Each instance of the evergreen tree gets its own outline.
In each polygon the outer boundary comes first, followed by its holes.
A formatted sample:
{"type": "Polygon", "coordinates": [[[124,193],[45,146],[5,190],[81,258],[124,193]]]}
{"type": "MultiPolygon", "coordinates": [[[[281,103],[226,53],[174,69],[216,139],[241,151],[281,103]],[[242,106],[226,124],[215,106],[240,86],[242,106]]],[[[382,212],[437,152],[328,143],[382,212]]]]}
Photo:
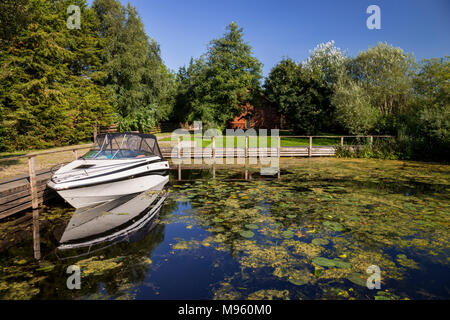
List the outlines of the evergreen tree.
{"type": "Polygon", "coordinates": [[[329,97],[331,96],[330,88],[324,83],[322,77],[318,73],[305,69],[301,64],[297,64],[289,58],[283,60],[272,69],[264,85],[266,96],[277,106],[278,111],[285,115],[287,123],[296,133],[305,134],[312,134],[317,132],[322,128],[322,124],[330,105],[329,97]]]}
{"type": "Polygon", "coordinates": [[[226,27],[227,31],[220,39],[211,40],[206,54],[195,60],[191,60],[189,67],[180,69],[178,74],[179,90],[177,101],[177,110],[183,110],[182,114],[187,113],[186,121],[202,120],[205,127],[224,128],[226,122],[242,112],[242,105],[252,100],[255,93],[259,91],[261,75],[261,64],[252,54],[252,47],[243,40],[243,29],[238,27],[236,23],[232,23],[226,27]]]}
{"type": "Polygon", "coordinates": [[[112,93],[111,102],[121,116],[120,127],[124,130],[148,130],[162,120],[167,119],[172,110],[173,100],[173,76],[168,72],[161,59],[159,46],[154,39],[149,39],[145,32],[144,27],[135,9],[129,5],[125,7],[115,0],[96,0],[93,5],[100,20],[100,34],[105,41],[102,53],[103,70],[107,75],[104,84],[112,93]]]}
{"type": "Polygon", "coordinates": [[[95,36],[97,27],[94,19],[84,19],[80,30],[69,30],[66,25],[67,16],[66,9],[71,4],[78,5],[86,17],[94,17],[84,1],[62,1],[28,0],[22,5],[28,19],[20,20],[21,28],[15,28],[17,34],[12,34],[2,44],[0,55],[0,101],[3,106],[1,125],[7,133],[3,140],[9,150],[17,149],[40,148],[79,142],[92,137],[92,127],[97,124],[107,124],[112,113],[104,89],[97,85],[96,80],[100,75],[95,73],[99,61],[96,57],[98,46],[95,36]]]}

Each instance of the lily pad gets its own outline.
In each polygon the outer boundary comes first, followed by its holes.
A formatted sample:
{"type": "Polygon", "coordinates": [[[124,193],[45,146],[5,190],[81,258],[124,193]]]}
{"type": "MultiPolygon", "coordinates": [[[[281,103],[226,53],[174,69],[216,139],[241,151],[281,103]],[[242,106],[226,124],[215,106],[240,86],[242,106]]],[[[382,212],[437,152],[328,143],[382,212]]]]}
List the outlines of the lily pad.
{"type": "Polygon", "coordinates": [[[394,300],[390,298],[385,296],[379,295],[378,295],[373,298],[376,300],[394,300]]]}
{"type": "Polygon", "coordinates": [[[329,240],[322,238],[316,238],[311,241],[313,243],[311,244],[320,245],[327,245],[329,242],[329,240]]]}
{"type": "Polygon", "coordinates": [[[55,266],[51,262],[45,261],[44,261],[40,263],[40,267],[36,269],[38,271],[49,272],[53,270],[55,266]]]}
{"type": "Polygon", "coordinates": [[[245,227],[249,229],[254,230],[259,228],[257,225],[253,224],[246,224],[245,227]]]}
{"type": "Polygon", "coordinates": [[[333,262],[334,260],[335,267],[340,268],[351,268],[351,264],[338,259],[334,259],[333,262]]]}
{"type": "Polygon", "coordinates": [[[376,295],[374,297],[375,300],[396,300],[400,299],[400,297],[396,295],[386,291],[378,291],[376,295]]]}
{"type": "Polygon", "coordinates": [[[291,238],[295,235],[294,234],[291,230],[287,230],[282,233],[282,237],[286,238],[287,239],[291,238]]]}
{"type": "Polygon", "coordinates": [[[285,216],[288,218],[294,218],[298,216],[294,214],[290,214],[285,216]]]}
{"type": "Polygon", "coordinates": [[[295,285],[299,286],[307,284],[309,281],[306,279],[289,279],[289,282],[295,285]]]}
{"type": "Polygon", "coordinates": [[[322,224],[328,229],[330,229],[337,232],[341,232],[345,230],[345,229],[340,223],[331,221],[326,221],[322,224]]]}
{"type": "Polygon", "coordinates": [[[351,264],[338,259],[329,259],[322,257],[317,257],[312,259],[312,262],[319,266],[323,267],[327,267],[346,268],[351,268],[351,264]]]}
{"type": "Polygon", "coordinates": [[[216,217],[211,220],[214,222],[219,223],[225,221],[223,219],[216,217]]]}
{"type": "Polygon", "coordinates": [[[312,259],[312,262],[317,265],[323,267],[334,267],[335,265],[335,261],[322,257],[316,257],[312,259]]]}
{"type": "Polygon", "coordinates": [[[367,280],[363,274],[359,273],[352,273],[347,276],[347,278],[348,280],[357,285],[362,286],[366,286],[367,280]]]}
{"type": "Polygon", "coordinates": [[[255,235],[252,231],[246,230],[244,231],[242,231],[239,233],[242,237],[247,238],[251,238],[255,235]]]}

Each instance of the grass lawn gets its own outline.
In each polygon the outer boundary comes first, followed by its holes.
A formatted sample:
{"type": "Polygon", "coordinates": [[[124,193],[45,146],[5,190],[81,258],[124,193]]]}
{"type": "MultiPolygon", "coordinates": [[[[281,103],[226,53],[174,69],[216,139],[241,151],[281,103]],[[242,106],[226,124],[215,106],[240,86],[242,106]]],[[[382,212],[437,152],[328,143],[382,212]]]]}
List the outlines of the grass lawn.
{"type": "MultiPolygon", "coordinates": [[[[220,137],[216,139],[216,147],[222,147],[226,146],[231,147],[245,147],[245,137],[220,137]]],[[[297,138],[286,136],[281,136],[281,147],[296,146],[309,146],[309,138],[297,138]]],[[[196,143],[196,147],[212,147],[212,139],[204,138],[194,138],[193,135],[189,135],[189,137],[185,136],[181,137],[181,141],[192,141],[193,138],[196,143]]],[[[323,146],[336,145],[340,144],[340,138],[313,138],[313,146],[323,146]]],[[[253,138],[249,138],[249,147],[255,147],[260,146],[265,142],[261,137],[253,138]]],[[[276,137],[272,142],[269,135],[266,139],[266,146],[272,146],[276,147],[278,142],[276,137]]],[[[167,137],[160,140],[161,141],[171,141],[171,137],[167,137]]],[[[344,138],[344,143],[346,144],[350,142],[348,137],[346,142],[344,138]]]]}
{"type": "MultiPolygon", "coordinates": [[[[52,150],[68,150],[63,152],[49,154],[45,154],[35,157],[35,170],[37,171],[50,168],[60,163],[69,162],[73,160],[73,154],[71,149],[74,147],[80,147],[84,145],[78,145],[76,146],[72,146],[41,150],[34,150],[11,152],[4,152],[0,153],[0,159],[10,157],[18,156],[33,153],[37,153],[52,150]]],[[[28,158],[22,158],[17,160],[6,160],[0,162],[0,179],[4,179],[10,177],[23,174],[28,173],[28,158]]],[[[90,143],[86,145],[86,149],[77,150],[78,157],[80,157],[89,150],[90,143]]]]}

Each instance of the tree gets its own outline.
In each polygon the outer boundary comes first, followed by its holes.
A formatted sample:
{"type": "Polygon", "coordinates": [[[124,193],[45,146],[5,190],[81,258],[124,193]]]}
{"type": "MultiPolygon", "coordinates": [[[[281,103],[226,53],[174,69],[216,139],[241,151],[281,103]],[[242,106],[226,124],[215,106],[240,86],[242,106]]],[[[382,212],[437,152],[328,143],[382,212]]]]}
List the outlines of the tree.
{"type": "Polygon", "coordinates": [[[192,60],[187,68],[180,68],[177,78],[179,83],[179,93],[177,99],[177,110],[183,110],[187,111],[186,121],[203,120],[205,127],[224,128],[227,121],[240,114],[245,103],[253,99],[255,93],[259,91],[259,81],[261,77],[261,64],[252,54],[252,47],[243,40],[243,29],[238,27],[236,23],[232,23],[227,26],[227,32],[220,38],[211,41],[206,54],[198,59],[192,60]]]}
{"type": "Polygon", "coordinates": [[[318,132],[322,127],[323,120],[330,104],[329,98],[331,94],[330,88],[323,82],[318,73],[303,68],[301,64],[297,64],[289,58],[283,60],[272,69],[264,85],[266,95],[275,105],[280,113],[285,114],[287,122],[296,133],[311,134],[318,132]]]}
{"type": "Polygon", "coordinates": [[[345,72],[346,65],[347,59],[344,52],[342,52],[340,48],[337,48],[334,44],[333,40],[326,43],[322,43],[317,46],[314,50],[310,51],[310,55],[304,63],[304,67],[312,72],[319,72],[320,76],[331,89],[334,86],[345,72]]]}
{"type": "Polygon", "coordinates": [[[95,0],[93,6],[100,20],[100,34],[104,41],[102,56],[102,69],[107,75],[104,84],[112,93],[111,102],[121,116],[120,127],[124,130],[147,130],[155,126],[159,121],[167,119],[172,110],[173,102],[173,93],[174,79],[164,65],[160,56],[160,48],[156,41],[146,35],[143,24],[136,11],[131,5],[123,6],[116,0],[95,0]]]}
{"type": "Polygon", "coordinates": [[[107,124],[112,113],[111,107],[108,103],[107,95],[95,80],[102,76],[95,72],[98,67],[98,40],[95,36],[97,25],[92,13],[84,1],[60,1],[50,2],[42,0],[30,0],[22,3],[22,10],[29,19],[17,20],[21,27],[11,29],[18,33],[9,35],[8,40],[2,43],[0,58],[0,101],[3,106],[2,126],[7,133],[4,142],[9,150],[20,149],[39,148],[79,142],[92,137],[92,127],[96,124],[107,124]],[[66,9],[69,4],[75,4],[79,6],[87,18],[84,22],[80,30],[69,30],[66,26],[66,9]]]}
{"type": "Polygon", "coordinates": [[[426,59],[422,61],[420,70],[415,77],[413,82],[414,94],[414,99],[412,103],[405,122],[407,124],[406,133],[414,140],[417,145],[418,152],[425,152],[430,157],[447,159],[450,154],[450,67],[449,55],[444,58],[436,59],[426,59]]]}
{"type": "Polygon", "coordinates": [[[336,107],[336,120],[351,134],[366,134],[372,131],[378,119],[378,110],[370,105],[370,99],[362,87],[357,84],[354,80],[345,77],[341,77],[336,84],[332,98],[332,102],[336,107]]]}
{"type": "Polygon", "coordinates": [[[401,48],[396,48],[385,43],[378,43],[375,47],[371,48],[364,52],[360,52],[355,59],[351,60],[348,66],[351,78],[359,83],[370,98],[371,105],[379,109],[381,115],[392,115],[399,114],[404,111],[407,106],[409,98],[411,94],[412,81],[416,66],[413,55],[405,54],[401,48]]]}
{"type": "Polygon", "coordinates": [[[384,43],[380,43],[374,47],[358,54],[356,58],[346,60],[344,73],[340,73],[331,101],[336,108],[336,118],[343,127],[350,133],[367,133],[396,134],[401,122],[400,118],[407,112],[412,93],[412,81],[416,66],[413,56],[409,54],[405,54],[402,49],[393,47],[384,43]]]}

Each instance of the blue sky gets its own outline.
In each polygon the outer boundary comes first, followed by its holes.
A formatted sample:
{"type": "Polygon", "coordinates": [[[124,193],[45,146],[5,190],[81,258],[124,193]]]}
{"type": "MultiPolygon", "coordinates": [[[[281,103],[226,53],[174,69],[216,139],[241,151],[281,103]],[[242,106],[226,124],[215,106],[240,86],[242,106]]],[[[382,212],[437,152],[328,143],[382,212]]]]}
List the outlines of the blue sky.
{"type": "Polygon", "coordinates": [[[244,28],[244,38],[253,48],[254,54],[263,64],[263,72],[265,76],[285,55],[297,61],[304,61],[318,43],[334,40],[336,46],[347,51],[349,55],[354,56],[359,52],[375,45],[381,41],[400,47],[407,52],[413,52],[417,59],[450,56],[450,0],[440,0],[418,1],[414,0],[368,1],[364,0],[332,1],[318,0],[314,1],[260,0],[229,0],[225,1],[207,0],[121,0],[124,5],[128,2],[135,7],[144,23],[147,34],[155,39],[160,45],[163,60],[170,69],[175,70],[188,63],[191,57],[198,57],[205,52],[210,40],[221,37],[225,31],[225,27],[232,21],[244,28]],[[377,4],[381,10],[381,30],[369,30],[366,26],[366,21],[370,14],[365,13],[370,4],[377,4]]]}

